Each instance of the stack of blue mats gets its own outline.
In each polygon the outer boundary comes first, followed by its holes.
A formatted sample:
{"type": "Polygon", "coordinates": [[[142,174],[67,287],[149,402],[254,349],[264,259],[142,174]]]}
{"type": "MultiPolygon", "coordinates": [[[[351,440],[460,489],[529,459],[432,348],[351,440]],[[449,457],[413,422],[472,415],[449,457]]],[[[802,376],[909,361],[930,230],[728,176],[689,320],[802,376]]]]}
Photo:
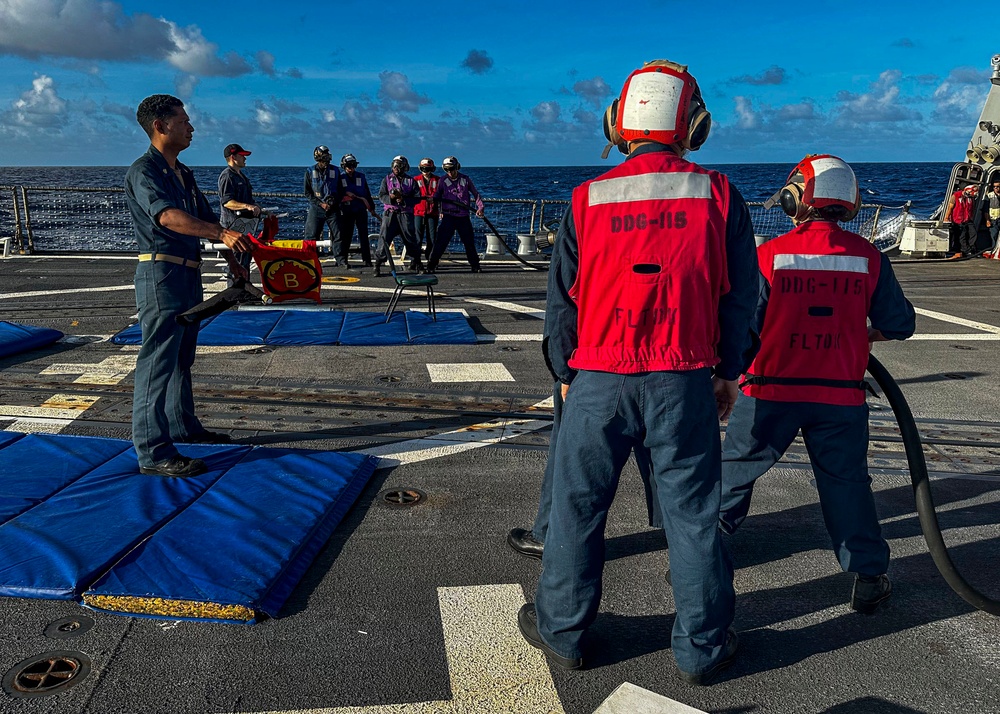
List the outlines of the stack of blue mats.
{"type": "Polygon", "coordinates": [[[360,454],[228,445],[184,445],[184,454],[207,460],[208,472],[192,478],[176,479],[141,475],[129,441],[76,436],[0,432],[0,595],[50,599],[82,599],[87,606],[104,611],[164,618],[253,623],[263,615],[275,616],[320,549],[357,498],[378,464],[375,458],[360,454]]]}

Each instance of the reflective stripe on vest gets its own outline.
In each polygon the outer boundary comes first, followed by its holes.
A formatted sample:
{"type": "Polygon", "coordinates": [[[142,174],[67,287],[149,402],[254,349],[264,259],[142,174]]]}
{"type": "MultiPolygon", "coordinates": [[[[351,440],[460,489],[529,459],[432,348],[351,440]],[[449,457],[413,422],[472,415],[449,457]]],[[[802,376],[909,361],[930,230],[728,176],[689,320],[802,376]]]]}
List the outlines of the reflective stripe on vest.
{"type": "Polygon", "coordinates": [[[325,197],[335,195],[337,192],[338,172],[330,166],[322,173],[314,166],[312,170],[312,184],[313,192],[317,198],[321,199],[325,197]],[[334,172],[334,177],[331,179],[331,172],[334,172]],[[321,190],[316,189],[321,186],[321,190]]]}
{"type": "Polygon", "coordinates": [[[828,221],[811,221],[758,247],[760,270],[772,287],[761,336],[762,346],[748,372],[751,376],[741,386],[749,396],[778,401],[804,401],[840,405],[859,405],[864,403],[863,381],[869,353],[867,317],[881,265],[881,255],[867,240],[828,221]]]}
{"type": "Polygon", "coordinates": [[[729,290],[725,239],[730,187],[724,175],[704,169],[669,152],[654,152],[633,157],[604,175],[577,188],[572,197],[579,252],[579,268],[576,282],[570,291],[578,306],[578,345],[568,364],[574,368],[626,374],[660,370],[690,370],[718,364],[716,349],[719,337],[718,309],[720,296],[729,290]]]}
{"type": "Polygon", "coordinates": [[[656,173],[601,180],[596,180],[590,184],[589,195],[590,206],[610,203],[619,203],[629,201],[678,199],[687,198],[711,198],[711,178],[707,174],[673,173],[656,173]]]}

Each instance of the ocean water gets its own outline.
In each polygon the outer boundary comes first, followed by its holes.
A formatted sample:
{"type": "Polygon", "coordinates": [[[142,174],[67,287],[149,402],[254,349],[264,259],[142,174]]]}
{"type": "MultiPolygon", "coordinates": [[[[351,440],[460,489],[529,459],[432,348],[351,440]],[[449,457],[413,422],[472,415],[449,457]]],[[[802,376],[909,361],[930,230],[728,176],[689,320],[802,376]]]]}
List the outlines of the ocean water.
{"type": "MultiPolygon", "coordinates": [[[[130,250],[134,248],[121,194],[81,194],[28,190],[36,248],[47,250],[95,249],[108,250],[130,250]]],[[[911,213],[919,218],[930,215],[946,196],[947,182],[953,163],[860,163],[852,165],[861,184],[863,202],[897,206],[912,201],[911,213]]],[[[462,167],[470,175],[484,197],[502,199],[569,200],[573,187],[610,169],[610,163],[596,166],[526,167],[462,167]]],[[[0,186],[53,187],[121,187],[127,167],[0,167],[0,186]]],[[[304,167],[250,166],[246,170],[256,193],[288,193],[296,196],[261,200],[262,204],[287,212],[281,233],[298,238],[306,211],[306,201],[302,196],[304,167]]],[[[726,174],[748,201],[764,201],[782,186],[791,166],[786,164],[727,164],[709,166],[726,174]]],[[[523,209],[495,204],[489,210],[500,231],[524,231],[527,217],[523,209]]],[[[11,191],[0,189],[0,236],[11,235],[13,219],[11,191]]],[[[192,167],[201,190],[214,192],[222,166],[192,167]]],[[[360,167],[367,175],[374,194],[388,169],[384,167],[360,167]]],[[[561,213],[558,206],[547,208],[546,223],[561,213]]],[[[373,220],[369,229],[378,231],[373,220]]],[[[209,199],[217,207],[217,198],[209,199]]]]}

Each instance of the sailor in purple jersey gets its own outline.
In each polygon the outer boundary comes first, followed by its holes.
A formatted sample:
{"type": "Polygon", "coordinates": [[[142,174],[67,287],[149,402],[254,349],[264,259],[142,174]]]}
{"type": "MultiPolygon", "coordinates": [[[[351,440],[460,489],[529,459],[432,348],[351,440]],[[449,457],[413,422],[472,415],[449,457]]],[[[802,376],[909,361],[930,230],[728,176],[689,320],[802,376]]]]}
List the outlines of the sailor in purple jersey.
{"type": "Polygon", "coordinates": [[[461,165],[455,156],[448,156],[441,162],[446,176],[439,181],[434,197],[435,204],[440,206],[441,216],[437,237],[427,264],[428,273],[435,271],[441,256],[457,230],[463,243],[472,272],[476,273],[481,272],[479,257],[474,244],[474,234],[470,214],[471,205],[474,199],[477,216],[484,217],[484,205],[481,197],[470,177],[459,172],[461,165]]]}
{"type": "Polygon", "coordinates": [[[387,261],[388,247],[397,235],[401,237],[409,261],[408,270],[419,273],[425,269],[421,261],[421,246],[416,240],[414,228],[414,206],[420,201],[420,190],[415,180],[407,174],[410,166],[405,156],[400,155],[393,158],[391,165],[391,172],[382,180],[379,191],[379,198],[384,207],[384,211],[378,245],[376,249],[374,275],[381,276],[380,266],[387,261]]]}

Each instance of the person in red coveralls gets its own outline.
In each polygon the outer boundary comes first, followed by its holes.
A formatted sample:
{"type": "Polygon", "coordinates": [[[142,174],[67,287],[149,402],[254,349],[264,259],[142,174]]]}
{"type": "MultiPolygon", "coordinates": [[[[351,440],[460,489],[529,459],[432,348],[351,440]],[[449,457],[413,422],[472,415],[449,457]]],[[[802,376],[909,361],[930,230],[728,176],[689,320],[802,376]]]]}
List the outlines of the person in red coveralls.
{"type": "Polygon", "coordinates": [[[417,243],[422,245],[426,241],[426,247],[422,249],[424,255],[430,256],[436,239],[439,217],[438,209],[433,199],[440,179],[435,173],[436,167],[432,158],[422,158],[418,166],[421,175],[414,178],[420,190],[421,199],[414,207],[414,226],[417,243]]]}
{"type": "Polygon", "coordinates": [[[743,390],[730,417],[723,449],[721,529],[732,534],[747,516],[755,481],[777,463],[800,431],[811,459],[824,520],[842,569],[856,574],[850,603],[853,610],[870,614],[892,594],[887,572],[890,548],[881,534],[867,466],[869,436],[865,373],[872,341],[905,339],[915,332],[915,313],[895,277],[889,260],[865,238],[841,228],[837,222],[853,219],[861,203],[854,171],[841,159],[828,155],[807,156],[793,170],[780,194],[781,205],[797,228],[758,247],[759,265],[770,295],[760,304],[761,348],[739,387],[743,390]]]}
{"type": "Polygon", "coordinates": [[[950,202],[945,220],[951,222],[949,230],[950,248],[955,252],[949,259],[957,259],[974,255],[977,238],[977,231],[974,224],[976,199],[979,187],[971,185],[954,193],[950,202]]]}
{"type": "Polygon", "coordinates": [[[623,466],[634,447],[648,450],[670,552],[671,577],[676,610],[671,646],[682,677],[693,684],[707,684],[735,658],[738,639],[732,626],[735,602],[731,562],[717,528],[721,477],[719,420],[727,417],[737,396],[736,380],[748,364],[756,342],[750,328],[760,289],[753,230],[745,200],[726,177],[682,158],[705,142],[711,122],[696,81],[683,65],[656,60],[633,72],[605,116],[606,137],[628,157],[618,167],[576,188],[561,225],[551,259],[546,309],[546,357],[565,398],[552,478],[552,503],[542,558],[543,567],[535,602],[524,605],[517,617],[523,637],[560,667],[575,669],[584,666],[583,634],[596,617],[601,598],[605,524],[623,466]]]}

